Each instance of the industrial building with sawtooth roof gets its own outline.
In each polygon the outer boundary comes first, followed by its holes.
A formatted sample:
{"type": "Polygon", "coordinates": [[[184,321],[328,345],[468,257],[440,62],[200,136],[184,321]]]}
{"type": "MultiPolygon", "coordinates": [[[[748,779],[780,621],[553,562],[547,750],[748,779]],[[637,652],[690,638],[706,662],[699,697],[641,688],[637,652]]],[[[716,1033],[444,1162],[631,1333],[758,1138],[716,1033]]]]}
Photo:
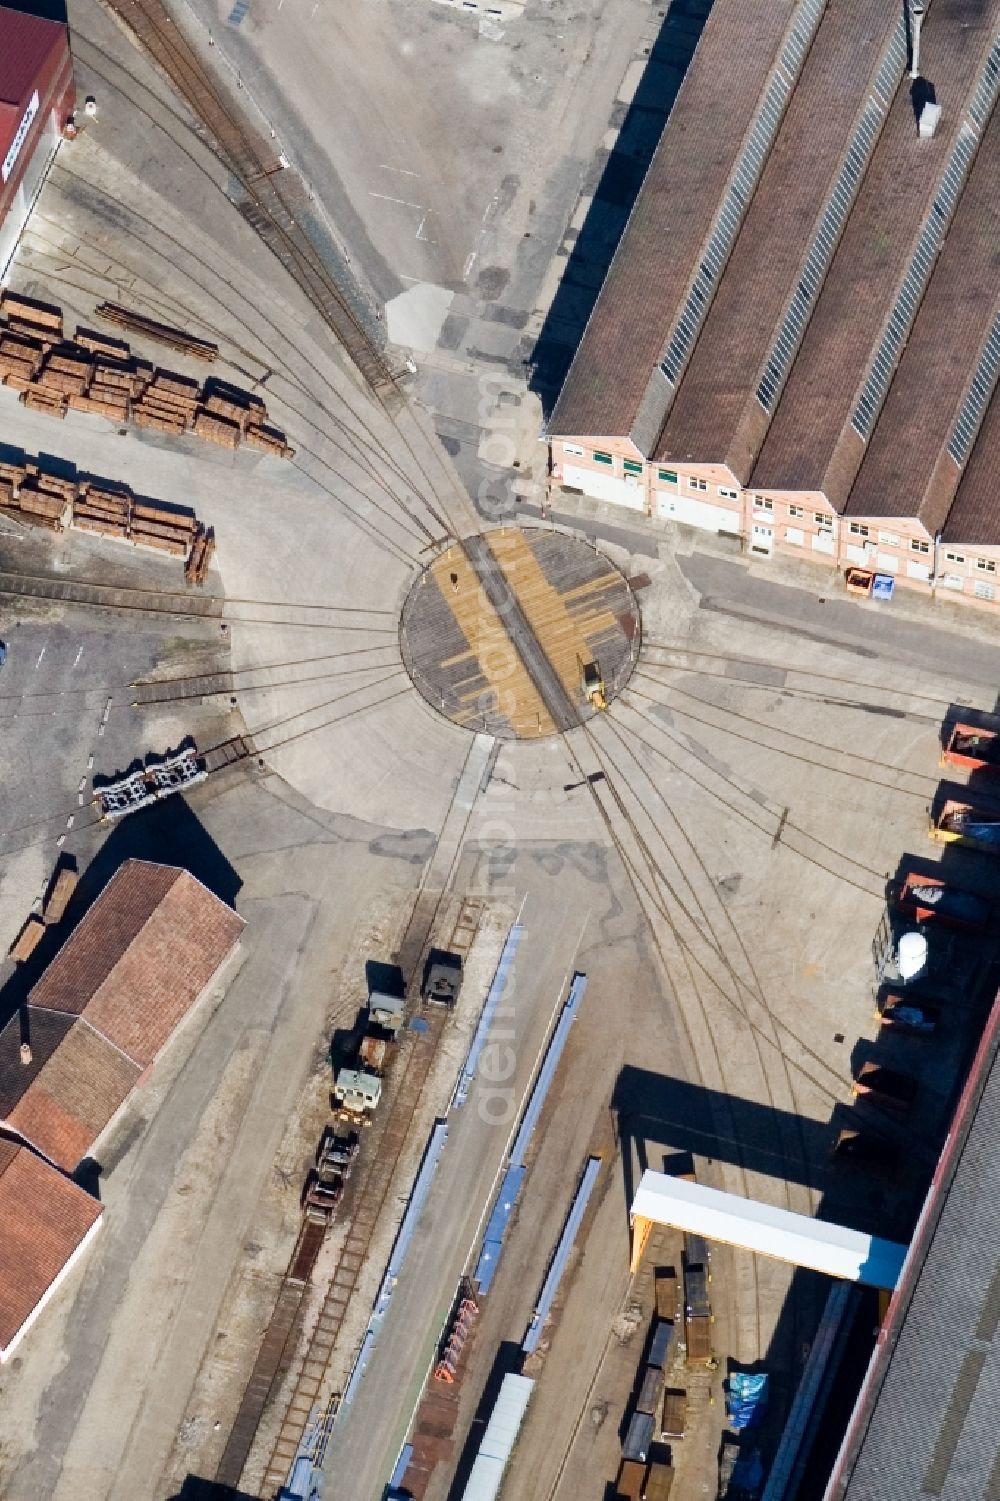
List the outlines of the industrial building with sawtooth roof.
{"type": "Polygon", "coordinates": [[[707,530],[738,535],[753,556],[783,553],[884,581],[987,606],[999,603],[1000,510],[991,468],[1000,419],[996,389],[1000,363],[1000,0],[931,0],[923,16],[883,0],[781,0],[762,8],[716,0],[550,419],[552,485],[707,530]]]}

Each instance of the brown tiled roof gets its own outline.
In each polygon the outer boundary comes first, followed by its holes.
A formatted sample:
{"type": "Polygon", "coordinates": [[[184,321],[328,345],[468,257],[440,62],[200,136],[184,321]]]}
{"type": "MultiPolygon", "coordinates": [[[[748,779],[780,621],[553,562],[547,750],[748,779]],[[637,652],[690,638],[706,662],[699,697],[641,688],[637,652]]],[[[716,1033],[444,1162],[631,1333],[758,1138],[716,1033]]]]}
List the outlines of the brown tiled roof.
{"type": "Polygon", "coordinates": [[[703,329],[654,452],[659,461],[725,462],[745,484],[767,421],[754,393],[787,303],[802,272],[803,260],[881,59],[897,23],[897,9],[881,0],[841,0],[826,10],[703,329]]]}
{"type": "Polygon", "coordinates": [[[979,438],[967,465],[942,532],[943,542],[963,545],[1000,546],[1000,484],[998,480],[998,456],[1000,452],[1000,385],[995,391],[980,431],[979,438]]]}
{"type": "Polygon", "coordinates": [[[55,1011],[81,1014],[142,930],[157,907],[183,872],[174,867],[130,859],[120,867],[34,987],[30,997],[31,1004],[55,1011]]]}
{"type": "Polygon", "coordinates": [[[994,37],[997,4],[973,4],[968,0],[935,0],[924,21],[920,71],[932,81],[944,112],[934,139],[919,140],[908,90],[898,92],[750,480],[758,488],[822,491],[837,509],[843,507],[863,455],[863,444],[850,428],[853,410],[899,285],[963,119],[966,101],[994,37]]]}
{"type": "Polygon", "coordinates": [[[177,872],[178,878],[151,914],[139,938],[125,950],[108,977],[87,1004],[84,1014],[89,1023],[140,1065],[150,1064],[237,942],[244,925],[241,918],[185,872],[177,872]]]}
{"type": "Polygon", "coordinates": [[[234,946],[244,925],[241,918],[184,870],[132,860],[122,865],[30,994],[30,1006],[86,1016],[88,1022],[137,1063],[148,1066],[234,946]]]}
{"type": "Polygon", "coordinates": [[[0,1347],[7,1349],[37,1305],[101,1215],[101,1205],[26,1147],[4,1138],[0,1140],[0,1347]]]}
{"type": "MultiPolygon", "coordinates": [[[[140,1076],[142,1070],[89,1025],[85,1019],[59,1018],[60,1023],[69,1020],[69,1031],[41,1068],[23,1069],[26,1075],[33,1074],[15,1105],[5,1113],[9,1123],[59,1166],[72,1172],[122,1104],[140,1076]]],[[[29,1027],[34,1061],[36,1030],[46,1015],[29,1008],[29,1027]]],[[[19,1038],[20,1026],[15,1020],[0,1037],[0,1050],[6,1053],[13,1048],[5,1043],[6,1033],[16,1027],[19,1038]]]]}
{"type": "Polygon", "coordinates": [[[20,1059],[22,1028],[20,1017],[15,1016],[0,1032],[0,1119],[8,1116],[36,1078],[73,1025],[73,1018],[49,1013],[40,1013],[31,1018],[30,1031],[31,1063],[25,1066],[20,1059]]]}
{"type": "Polygon", "coordinates": [[[844,510],[849,516],[894,517],[916,516],[932,534],[941,529],[960,478],[959,467],[946,451],[977,357],[979,347],[1000,303],[1000,114],[995,113],[984,136],[956,216],[844,510]]]}
{"type": "Polygon", "coordinates": [[[746,0],[715,0],[623,237],[549,423],[553,435],[628,435],[676,318],[794,8],[793,0],[771,0],[754,8],[750,25],[746,0]]]}
{"type": "Polygon", "coordinates": [[[126,1099],[144,1069],[151,1064],[237,942],[244,921],[184,870],[131,860],[119,869],[30,994],[25,1019],[33,1059],[28,1067],[20,1063],[22,1020],[15,1017],[0,1034],[0,1115],[56,1163],[70,1170],[76,1166],[126,1099]]]}

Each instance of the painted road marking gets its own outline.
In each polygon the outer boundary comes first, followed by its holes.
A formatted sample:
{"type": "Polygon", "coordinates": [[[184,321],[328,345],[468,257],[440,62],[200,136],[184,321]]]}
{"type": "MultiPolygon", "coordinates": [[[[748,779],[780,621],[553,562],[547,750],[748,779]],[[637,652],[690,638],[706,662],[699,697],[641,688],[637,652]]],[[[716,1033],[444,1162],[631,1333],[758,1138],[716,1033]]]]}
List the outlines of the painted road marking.
{"type": "Polygon", "coordinates": [[[42,661],[46,650],[44,644],[39,653],[35,666],[35,671],[39,667],[42,661]]]}
{"type": "Polygon", "coordinates": [[[74,670],[78,665],[81,659],[84,647],[81,645],[79,648],[73,663],[74,670]]]}
{"type": "Polygon", "coordinates": [[[424,206],[389,195],[369,190],[369,195],[375,198],[411,208],[420,212],[425,213],[424,206]]]}

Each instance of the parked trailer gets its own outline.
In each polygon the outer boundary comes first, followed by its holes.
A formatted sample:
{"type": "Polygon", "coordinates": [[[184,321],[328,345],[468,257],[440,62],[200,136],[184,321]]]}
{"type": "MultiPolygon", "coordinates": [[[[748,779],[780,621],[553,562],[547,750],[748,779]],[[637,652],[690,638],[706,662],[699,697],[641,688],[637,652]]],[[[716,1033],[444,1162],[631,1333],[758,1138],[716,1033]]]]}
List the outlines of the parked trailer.
{"type": "Polygon", "coordinates": [[[894,1171],[898,1163],[899,1152],[895,1145],[854,1128],[845,1128],[839,1132],[832,1150],[834,1160],[849,1163],[869,1172],[888,1175],[894,1171]]]}
{"type": "Polygon", "coordinates": [[[636,1412],[652,1414],[656,1412],[659,1405],[659,1394],[663,1376],[662,1368],[655,1365],[647,1365],[644,1370],[639,1393],[636,1402],[636,1412]]]}
{"type": "Polygon", "coordinates": [[[653,1415],[649,1413],[635,1412],[630,1422],[622,1450],[624,1458],[643,1463],[647,1462],[650,1449],[654,1441],[654,1433],[655,1425],[653,1415]]]}
{"type": "Polygon", "coordinates": [[[983,713],[978,724],[960,720],[953,725],[941,756],[941,765],[949,764],[973,770],[1000,772],[1000,717],[983,713]]]}
{"type": "Polygon", "coordinates": [[[923,999],[911,999],[904,995],[889,992],[881,1003],[879,1012],[882,1025],[894,1032],[917,1036],[930,1036],[936,1032],[940,1022],[941,1008],[925,1003],[923,999]]]}
{"type": "Polygon", "coordinates": [[[69,866],[63,866],[59,870],[43,905],[43,920],[46,925],[51,925],[61,920],[79,881],[78,871],[69,866]]]}
{"type": "Polygon", "coordinates": [[[366,1071],[381,1077],[384,1073],[388,1054],[388,1040],[366,1032],[359,1046],[358,1057],[361,1067],[366,1071]]]}
{"type": "Polygon", "coordinates": [[[647,1466],[641,1462],[627,1459],[622,1461],[617,1480],[617,1501],[643,1501],[646,1486],[647,1466]]]}
{"type": "Polygon", "coordinates": [[[671,1465],[654,1462],[650,1466],[646,1482],[644,1501],[668,1501],[674,1481],[674,1470],[671,1465]]]}
{"type": "Polygon", "coordinates": [[[886,1110],[897,1115],[905,1115],[912,1108],[917,1092],[917,1081],[910,1075],[871,1060],[863,1065],[853,1083],[852,1090],[855,1097],[866,1096],[886,1110]]]}
{"type": "Polygon", "coordinates": [[[667,1387],[664,1392],[662,1404],[660,1440],[681,1439],[686,1431],[687,1409],[687,1392],[684,1388],[667,1387]]]}
{"type": "Polygon", "coordinates": [[[900,912],[919,923],[929,922],[970,931],[982,931],[988,926],[992,912],[992,903],[977,894],[955,886],[934,875],[910,872],[895,891],[895,902],[900,912]]]}
{"type": "Polygon", "coordinates": [[[674,1320],[678,1311],[678,1281],[675,1269],[671,1266],[657,1271],[655,1275],[655,1291],[656,1313],[659,1319],[674,1320]]]}
{"type": "Polygon", "coordinates": [[[667,1364],[675,1327],[674,1321],[666,1319],[659,1319],[655,1324],[648,1357],[648,1363],[664,1369],[667,1364]]]}
{"type": "Polygon", "coordinates": [[[712,1335],[712,1319],[710,1314],[701,1314],[685,1319],[686,1360],[688,1365],[707,1365],[713,1362],[712,1335]]]}
{"type": "Polygon", "coordinates": [[[1000,806],[975,802],[966,797],[946,796],[932,807],[929,826],[929,837],[938,842],[959,844],[991,853],[1000,853],[1000,806]]]}

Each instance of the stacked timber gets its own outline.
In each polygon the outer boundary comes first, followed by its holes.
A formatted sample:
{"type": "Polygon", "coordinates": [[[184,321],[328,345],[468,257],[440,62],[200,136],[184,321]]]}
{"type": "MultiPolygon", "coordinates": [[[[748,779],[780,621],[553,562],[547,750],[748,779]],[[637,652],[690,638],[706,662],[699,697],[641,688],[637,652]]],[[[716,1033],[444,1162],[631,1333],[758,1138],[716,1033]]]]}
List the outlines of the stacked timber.
{"type": "MultiPolygon", "coordinates": [[[[79,325],[71,342],[64,335],[61,309],[5,290],[0,298],[0,372],[0,381],[16,390],[26,407],[64,417],[67,409],[98,415],[118,424],[134,421],[137,426],[177,436],[188,431],[231,452],[243,443],[257,451],[284,458],[294,455],[282,431],[269,424],[266,405],[258,395],[212,378],[206,382],[158,367],[134,355],[127,341],[79,325]]],[[[215,359],[218,347],[108,303],[98,310],[99,316],[163,339],[188,354],[215,359]]]]}
{"type": "Polygon", "coordinates": [[[5,318],[10,329],[37,339],[43,345],[57,344],[63,340],[63,320],[61,308],[35,299],[22,296],[8,289],[0,293],[0,312],[5,318]]]}
{"type": "Polygon", "coordinates": [[[194,422],[198,403],[199,383],[187,377],[157,369],[133,405],[133,418],[139,425],[176,435],[186,431],[194,422]]]}
{"type": "Polygon", "coordinates": [[[23,405],[30,410],[40,411],[61,418],[65,418],[67,407],[67,397],[65,393],[33,382],[19,392],[19,399],[23,405]]]}
{"type": "Polygon", "coordinates": [[[215,536],[213,528],[206,528],[199,524],[195,532],[191,550],[185,565],[185,579],[189,584],[200,585],[204,583],[215,549],[215,536]]]}
{"type": "Polygon", "coordinates": [[[188,558],[196,537],[198,524],[193,514],[175,511],[148,500],[133,501],[130,531],[130,540],[137,544],[152,547],[179,557],[188,558]]]}
{"type": "Polygon", "coordinates": [[[244,437],[247,446],[281,457],[292,458],[294,451],[287,443],[284,433],[274,427],[262,424],[252,424],[247,426],[244,437]]]}
{"type": "Polygon", "coordinates": [[[71,482],[40,473],[35,465],[28,465],[25,470],[12,502],[12,508],[31,518],[34,523],[59,531],[65,529],[70,515],[75,486],[71,482]]]}
{"type": "Polygon", "coordinates": [[[80,484],[73,504],[72,525],[84,531],[125,539],[128,534],[130,517],[131,497],[130,492],[111,490],[89,481],[80,484]]]}
{"type": "Polygon", "coordinates": [[[196,435],[221,447],[233,450],[238,446],[241,435],[240,424],[214,414],[199,406],[193,428],[196,435]]]}

